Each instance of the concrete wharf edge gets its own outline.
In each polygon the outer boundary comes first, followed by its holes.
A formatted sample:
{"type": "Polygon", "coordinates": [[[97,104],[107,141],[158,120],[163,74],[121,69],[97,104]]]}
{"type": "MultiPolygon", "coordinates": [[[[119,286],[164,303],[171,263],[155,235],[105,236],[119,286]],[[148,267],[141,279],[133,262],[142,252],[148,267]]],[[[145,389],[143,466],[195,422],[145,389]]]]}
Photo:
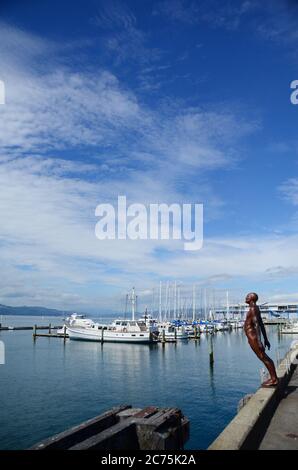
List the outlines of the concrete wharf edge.
{"type": "Polygon", "coordinates": [[[297,357],[298,350],[296,349],[288,352],[284,359],[279,365],[277,369],[277,373],[279,380],[278,386],[274,388],[259,388],[256,392],[209,447],[208,450],[253,450],[258,449],[276,409],[277,408],[286,388],[297,365],[291,363],[291,358],[297,357]]]}

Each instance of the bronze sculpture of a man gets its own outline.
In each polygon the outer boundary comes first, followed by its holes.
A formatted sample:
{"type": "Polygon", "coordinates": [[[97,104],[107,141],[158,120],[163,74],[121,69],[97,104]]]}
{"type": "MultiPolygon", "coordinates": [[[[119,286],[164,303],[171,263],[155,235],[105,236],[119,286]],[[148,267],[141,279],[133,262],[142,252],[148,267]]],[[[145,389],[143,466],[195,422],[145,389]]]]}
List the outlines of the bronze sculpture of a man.
{"type": "Polygon", "coordinates": [[[270,379],[266,380],[262,385],[264,387],[270,387],[274,386],[278,384],[278,380],[274,363],[270,357],[266,354],[265,350],[266,346],[270,350],[270,344],[268,340],[266,332],[261,316],[259,308],[256,303],[258,299],[258,295],[255,293],[249,293],[246,297],[245,302],[249,305],[249,309],[246,318],[244,326],[244,330],[251,348],[257,356],[264,364],[268,370],[270,375],[270,379]],[[264,339],[264,346],[261,339],[261,338],[261,332],[264,339]]]}

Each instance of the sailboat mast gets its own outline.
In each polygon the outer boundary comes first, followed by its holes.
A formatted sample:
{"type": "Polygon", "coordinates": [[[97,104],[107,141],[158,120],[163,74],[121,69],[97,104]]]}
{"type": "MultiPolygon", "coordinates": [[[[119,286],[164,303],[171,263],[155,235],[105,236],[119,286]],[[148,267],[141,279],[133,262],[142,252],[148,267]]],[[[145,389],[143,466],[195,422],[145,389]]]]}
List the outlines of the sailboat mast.
{"type": "Polygon", "coordinates": [[[231,319],[230,318],[229,309],[229,293],[230,292],[226,291],[226,306],[227,316],[227,320],[231,319]]]}
{"type": "Polygon", "coordinates": [[[169,287],[169,283],[167,280],[166,286],[166,290],[165,303],[164,307],[165,315],[165,320],[167,321],[168,317],[167,319],[168,311],[168,301],[169,287]]]}
{"type": "Polygon", "coordinates": [[[163,321],[162,320],[161,316],[162,314],[162,283],[160,280],[159,289],[159,322],[163,321]]]}
{"type": "Polygon", "coordinates": [[[132,319],[134,322],[135,318],[135,289],[133,286],[131,299],[132,303],[132,319]]]}
{"type": "Polygon", "coordinates": [[[195,320],[195,311],[196,307],[195,302],[195,283],[193,286],[193,297],[192,308],[193,312],[192,319],[193,323],[195,320]]]}
{"type": "Polygon", "coordinates": [[[177,283],[175,280],[174,285],[174,310],[173,314],[175,320],[176,318],[176,313],[177,297],[177,283]]]}

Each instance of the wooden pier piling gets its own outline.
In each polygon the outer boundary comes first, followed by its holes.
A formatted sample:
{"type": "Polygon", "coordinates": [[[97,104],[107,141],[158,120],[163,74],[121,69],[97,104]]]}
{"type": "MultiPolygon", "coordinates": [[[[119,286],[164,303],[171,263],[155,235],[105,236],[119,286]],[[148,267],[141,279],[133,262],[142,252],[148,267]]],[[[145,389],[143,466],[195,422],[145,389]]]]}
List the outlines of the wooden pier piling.
{"type": "Polygon", "coordinates": [[[214,357],[213,344],[213,340],[212,335],[210,335],[209,346],[209,358],[210,366],[213,367],[214,363],[214,357]]]}
{"type": "Polygon", "coordinates": [[[164,345],[166,341],[165,334],[165,329],[163,329],[162,332],[162,340],[161,341],[163,345],[164,345]]]}
{"type": "Polygon", "coordinates": [[[196,340],[200,339],[200,328],[196,326],[194,328],[194,339],[196,340]]]}
{"type": "Polygon", "coordinates": [[[31,450],[107,450],[126,450],[130,449],[153,450],[168,450],[183,449],[185,443],[189,437],[189,421],[178,408],[167,408],[161,409],[153,406],[149,406],[145,408],[133,408],[128,405],[122,405],[114,408],[96,417],[66,431],[45,440],[33,446],[31,450]]]}

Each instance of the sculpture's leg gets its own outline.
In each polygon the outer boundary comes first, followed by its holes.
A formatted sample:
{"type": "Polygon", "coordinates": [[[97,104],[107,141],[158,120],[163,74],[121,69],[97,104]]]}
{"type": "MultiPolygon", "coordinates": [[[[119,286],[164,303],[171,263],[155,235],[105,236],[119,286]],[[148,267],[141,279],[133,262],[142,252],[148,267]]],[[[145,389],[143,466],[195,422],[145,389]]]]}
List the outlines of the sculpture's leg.
{"type": "Polygon", "coordinates": [[[278,378],[276,372],[275,366],[273,361],[266,353],[264,347],[260,345],[257,338],[253,338],[255,339],[249,339],[249,342],[250,346],[257,356],[264,364],[268,371],[270,375],[270,379],[263,383],[262,385],[265,386],[270,386],[277,385],[278,381],[278,378]]]}

